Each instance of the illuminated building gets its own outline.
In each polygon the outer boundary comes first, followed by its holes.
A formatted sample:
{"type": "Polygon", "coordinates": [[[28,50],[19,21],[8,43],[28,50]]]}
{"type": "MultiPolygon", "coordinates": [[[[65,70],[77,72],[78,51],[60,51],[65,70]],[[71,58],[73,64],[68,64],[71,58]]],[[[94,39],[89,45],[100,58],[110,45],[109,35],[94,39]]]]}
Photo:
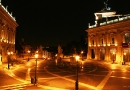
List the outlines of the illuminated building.
{"type": "Polygon", "coordinates": [[[6,53],[11,52],[15,53],[15,42],[16,28],[18,25],[15,20],[15,19],[12,15],[12,13],[10,13],[7,11],[7,7],[5,8],[1,3],[0,1],[0,53],[1,59],[0,57],[0,62],[7,62],[7,58],[8,54],[6,53]]]}
{"type": "Polygon", "coordinates": [[[115,11],[107,10],[103,10],[105,11],[97,12],[95,13],[96,21],[95,20],[95,25],[91,25],[90,27],[90,23],[88,29],[85,31],[88,32],[88,50],[87,59],[97,60],[112,61],[113,61],[119,64],[122,64],[122,62],[130,62],[130,14],[124,15],[116,15],[116,13],[115,11]]]}

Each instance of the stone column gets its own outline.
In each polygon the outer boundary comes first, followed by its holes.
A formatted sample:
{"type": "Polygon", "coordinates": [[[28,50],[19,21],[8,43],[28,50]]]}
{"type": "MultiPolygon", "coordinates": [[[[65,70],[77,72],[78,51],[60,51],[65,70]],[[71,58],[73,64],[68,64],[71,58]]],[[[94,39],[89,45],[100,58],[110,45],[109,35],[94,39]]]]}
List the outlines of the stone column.
{"type": "Polygon", "coordinates": [[[120,64],[122,63],[122,50],[121,46],[119,46],[117,47],[116,56],[116,62],[120,64]]]}
{"type": "Polygon", "coordinates": [[[106,42],[105,53],[105,60],[107,61],[111,61],[109,60],[110,58],[110,49],[109,48],[110,42],[109,38],[110,38],[108,33],[106,33],[106,35],[105,42],[106,40],[105,44],[106,42]]]}
{"type": "Polygon", "coordinates": [[[101,48],[97,47],[97,60],[100,60],[100,49],[101,48]]]}
{"type": "Polygon", "coordinates": [[[98,42],[99,40],[98,35],[96,35],[95,40],[95,46],[96,44],[95,49],[95,60],[98,60],[98,52],[99,54],[98,49],[98,42]]]}
{"type": "Polygon", "coordinates": [[[109,53],[110,51],[108,46],[106,46],[105,51],[105,61],[109,61],[109,53]]]}
{"type": "Polygon", "coordinates": [[[88,46],[88,48],[87,59],[91,59],[91,47],[88,46]]]}
{"type": "Polygon", "coordinates": [[[90,41],[90,39],[91,41],[90,36],[88,36],[88,48],[87,59],[91,59],[91,49],[90,45],[91,45],[90,41]]]}
{"type": "Polygon", "coordinates": [[[116,61],[117,63],[121,63],[122,61],[122,45],[123,39],[121,38],[123,38],[121,34],[119,33],[117,33],[116,38],[117,46],[116,57],[116,61]]]}

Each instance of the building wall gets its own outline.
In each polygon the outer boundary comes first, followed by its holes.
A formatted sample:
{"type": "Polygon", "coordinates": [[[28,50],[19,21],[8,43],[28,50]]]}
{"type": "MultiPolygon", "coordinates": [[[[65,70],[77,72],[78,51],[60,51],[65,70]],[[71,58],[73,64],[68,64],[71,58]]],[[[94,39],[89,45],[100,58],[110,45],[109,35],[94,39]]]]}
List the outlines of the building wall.
{"type": "Polygon", "coordinates": [[[15,42],[16,28],[18,25],[15,20],[15,18],[11,16],[11,14],[6,10],[8,9],[4,8],[4,7],[0,2],[0,55],[1,59],[0,57],[1,60],[0,61],[3,62],[7,62],[7,58],[8,54],[6,53],[11,52],[15,53],[15,42]]]}
{"type": "MultiPolygon", "coordinates": [[[[130,49],[129,42],[126,43],[126,41],[124,39],[126,33],[130,34],[130,19],[127,19],[113,23],[100,26],[96,27],[90,28],[87,30],[86,30],[88,33],[88,50],[87,59],[98,60],[112,61],[115,60],[115,62],[120,63],[122,63],[123,62],[125,53],[127,54],[127,62],[129,57],[130,58],[128,55],[130,53],[130,49]],[[127,45],[125,46],[121,45],[124,44],[123,43],[127,45]]],[[[130,40],[130,37],[129,38],[130,40]]]]}

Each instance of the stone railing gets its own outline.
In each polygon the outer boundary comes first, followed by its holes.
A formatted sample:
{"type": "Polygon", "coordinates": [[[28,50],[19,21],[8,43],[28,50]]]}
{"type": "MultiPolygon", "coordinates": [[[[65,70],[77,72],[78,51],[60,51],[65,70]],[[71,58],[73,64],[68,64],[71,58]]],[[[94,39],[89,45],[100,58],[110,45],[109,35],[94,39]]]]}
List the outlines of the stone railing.
{"type": "MultiPolygon", "coordinates": [[[[129,15],[122,17],[120,19],[120,17],[117,19],[111,20],[101,23],[100,22],[100,26],[101,26],[113,23],[120,22],[121,21],[130,19],[130,15],[129,15]]],[[[91,25],[90,27],[90,24],[88,28],[92,28],[97,27],[96,23],[95,25],[91,25]]]]}
{"type": "Polygon", "coordinates": [[[7,9],[8,6],[5,8],[1,3],[0,1],[0,6],[4,9],[13,20],[16,21],[15,19],[16,18],[12,16],[12,13],[9,13],[7,9]]]}

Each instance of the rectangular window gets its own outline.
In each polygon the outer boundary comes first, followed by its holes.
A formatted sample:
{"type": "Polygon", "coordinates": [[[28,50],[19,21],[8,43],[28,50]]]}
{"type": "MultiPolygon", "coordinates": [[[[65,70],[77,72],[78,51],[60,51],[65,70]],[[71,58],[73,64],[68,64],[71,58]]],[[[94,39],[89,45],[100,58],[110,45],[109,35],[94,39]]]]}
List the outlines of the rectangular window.
{"type": "Polygon", "coordinates": [[[101,39],[101,45],[103,45],[104,41],[103,43],[103,39],[101,39]]]}
{"type": "Polygon", "coordinates": [[[112,40],[112,44],[115,44],[115,41],[113,37],[112,40]]]}
{"type": "Polygon", "coordinates": [[[94,45],[94,40],[92,40],[92,45],[94,45]]]}

